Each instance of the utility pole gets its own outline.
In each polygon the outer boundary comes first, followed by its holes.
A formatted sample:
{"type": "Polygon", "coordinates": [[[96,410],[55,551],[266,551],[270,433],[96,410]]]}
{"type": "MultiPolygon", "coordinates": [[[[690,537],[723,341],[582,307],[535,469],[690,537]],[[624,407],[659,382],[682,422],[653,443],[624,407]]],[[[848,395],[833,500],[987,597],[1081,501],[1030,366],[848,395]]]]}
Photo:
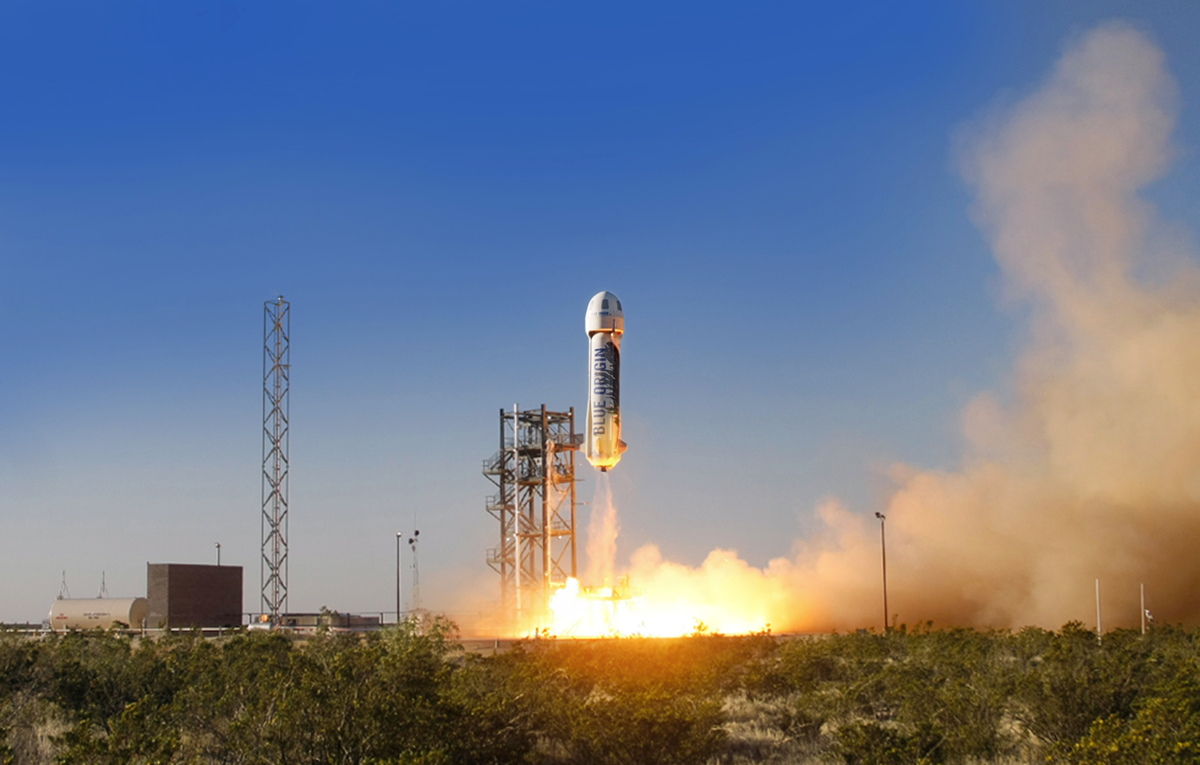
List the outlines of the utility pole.
{"type": "Polygon", "coordinates": [[[883,598],[884,618],[883,631],[885,635],[889,632],[889,614],[887,584],[886,545],[885,524],[886,516],[879,512],[875,512],[875,516],[880,520],[881,538],[882,572],[883,598]]]}
{"type": "Polygon", "coordinates": [[[420,594],[419,571],[417,555],[417,543],[419,539],[419,530],[414,530],[413,536],[408,539],[412,554],[411,564],[412,570],[412,606],[414,611],[420,610],[420,594]]]}
{"type": "Polygon", "coordinates": [[[402,619],[401,586],[401,543],[403,536],[402,532],[396,532],[396,621],[398,625],[402,619]]]}

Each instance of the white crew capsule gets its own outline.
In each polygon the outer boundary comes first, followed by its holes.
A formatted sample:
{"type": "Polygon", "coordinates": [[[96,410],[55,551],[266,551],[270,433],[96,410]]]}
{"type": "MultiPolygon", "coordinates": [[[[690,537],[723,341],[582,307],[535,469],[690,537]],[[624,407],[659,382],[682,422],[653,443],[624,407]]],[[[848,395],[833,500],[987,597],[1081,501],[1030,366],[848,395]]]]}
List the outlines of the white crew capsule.
{"type": "Polygon", "coordinates": [[[590,300],[585,319],[585,326],[589,339],[589,389],[588,394],[586,456],[591,465],[605,472],[618,463],[627,446],[620,438],[621,425],[620,414],[620,342],[624,327],[624,316],[620,301],[614,294],[605,291],[597,294],[590,300]]]}

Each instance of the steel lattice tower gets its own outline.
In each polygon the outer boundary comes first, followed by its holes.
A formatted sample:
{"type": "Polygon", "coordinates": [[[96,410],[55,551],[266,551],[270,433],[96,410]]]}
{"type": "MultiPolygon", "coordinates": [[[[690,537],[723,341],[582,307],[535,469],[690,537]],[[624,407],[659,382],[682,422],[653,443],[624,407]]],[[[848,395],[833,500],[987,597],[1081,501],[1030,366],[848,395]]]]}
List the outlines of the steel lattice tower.
{"type": "Polygon", "coordinates": [[[577,577],[575,524],[576,520],[576,502],[574,456],[583,438],[574,432],[574,411],[550,412],[543,404],[540,409],[521,411],[515,406],[512,411],[500,410],[500,450],[484,463],[483,472],[500,490],[486,500],[486,509],[500,521],[500,546],[488,550],[488,563],[500,575],[501,607],[504,618],[542,615],[553,587],[563,585],[568,577],[577,577]]]}
{"type": "Polygon", "coordinates": [[[264,303],[264,363],[262,454],[262,503],[261,507],[262,553],[260,568],[263,612],[277,625],[287,610],[288,562],[289,410],[290,348],[290,304],[281,295],[275,300],[264,303]]]}

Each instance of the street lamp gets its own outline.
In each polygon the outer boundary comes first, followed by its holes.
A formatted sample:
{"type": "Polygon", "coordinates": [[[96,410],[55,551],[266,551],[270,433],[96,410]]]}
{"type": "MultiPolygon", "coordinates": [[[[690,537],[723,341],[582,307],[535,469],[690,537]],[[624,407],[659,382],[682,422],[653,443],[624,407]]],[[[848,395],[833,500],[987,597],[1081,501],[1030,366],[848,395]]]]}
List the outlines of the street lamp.
{"type": "Polygon", "coordinates": [[[885,525],[886,516],[879,512],[875,512],[875,516],[880,520],[881,538],[882,572],[884,620],[883,630],[886,635],[888,631],[889,615],[887,587],[886,548],[885,525]]]}
{"type": "Polygon", "coordinates": [[[412,551],[411,565],[412,569],[412,600],[411,604],[416,612],[420,610],[420,592],[419,569],[417,555],[417,544],[419,536],[419,530],[414,530],[413,536],[407,539],[412,551]]]}
{"type": "Polygon", "coordinates": [[[215,543],[216,555],[216,565],[219,566],[221,565],[220,556],[221,548],[221,544],[218,542],[215,543]]]}

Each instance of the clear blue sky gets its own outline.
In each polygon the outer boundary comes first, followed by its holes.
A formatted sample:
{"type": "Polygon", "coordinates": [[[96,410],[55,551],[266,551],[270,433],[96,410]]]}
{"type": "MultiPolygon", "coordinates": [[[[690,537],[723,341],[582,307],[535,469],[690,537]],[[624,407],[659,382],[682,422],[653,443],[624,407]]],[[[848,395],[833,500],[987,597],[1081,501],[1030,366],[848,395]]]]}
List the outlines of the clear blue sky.
{"type": "Polygon", "coordinates": [[[813,506],[830,494],[869,515],[888,492],[883,470],[894,461],[953,468],[960,454],[959,410],[979,389],[1003,387],[1025,330],[1020,306],[1005,302],[994,260],[970,217],[971,197],[954,164],[955,137],[966,123],[1034,88],[1072,36],[1107,18],[1127,18],[1157,40],[1181,89],[1180,162],[1149,194],[1168,220],[1200,221],[1200,4],[1192,2],[995,2],[748,5],[700,3],[311,3],[12,2],[0,6],[0,620],[40,620],[48,610],[65,569],[72,596],[94,596],[104,571],[112,595],[145,594],[145,562],[210,562],[220,541],[223,562],[246,566],[246,610],[258,609],[262,302],[282,293],[292,304],[291,609],[381,611],[394,604],[395,532],[419,525],[426,606],[475,581],[491,596],[495,581],[483,558],[499,533],[483,502],[492,489],[479,466],[496,448],[500,407],[585,407],[584,306],[597,290],[615,291],[626,307],[622,398],[629,451],[613,478],[622,521],[621,554],[653,541],[672,559],[695,564],[714,546],[732,547],[759,566],[805,534],[813,506]]]}

